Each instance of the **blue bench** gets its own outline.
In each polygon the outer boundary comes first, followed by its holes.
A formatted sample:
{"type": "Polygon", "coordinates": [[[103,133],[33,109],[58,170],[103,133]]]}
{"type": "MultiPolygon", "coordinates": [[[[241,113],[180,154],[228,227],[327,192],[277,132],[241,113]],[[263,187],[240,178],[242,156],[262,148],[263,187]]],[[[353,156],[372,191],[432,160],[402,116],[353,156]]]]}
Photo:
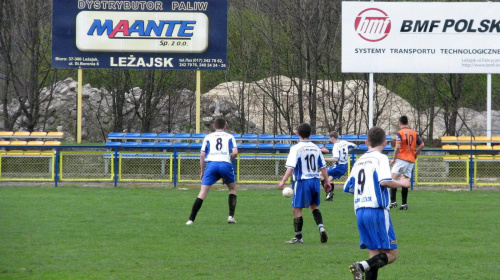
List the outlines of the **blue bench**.
{"type": "Polygon", "coordinates": [[[240,143],[239,145],[238,143],[238,148],[244,148],[242,149],[249,148],[257,148],[257,144],[255,143],[240,143]]]}
{"type": "Polygon", "coordinates": [[[274,144],[272,143],[259,143],[257,147],[260,149],[272,149],[274,148],[274,144]]]}
{"type": "Polygon", "coordinates": [[[139,143],[137,142],[126,142],[121,146],[126,147],[138,147],[139,145],[139,143]]]}
{"type": "Polygon", "coordinates": [[[189,147],[189,143],[185,142],[177,142],[173,144],[173,147],[176,148],[185,148],[189,147]]]}
{"type": "Polygon", "coordinates": [[[190,140],[191,138],[191,134],[189,133],[176,133],[178,134],[174,134],[174,140],[190,140]]]}
{"type": "Polygon", "coordinates": [[[202,145],[202,143],[198,143],[194,142],[196,143],[191,143],[189,146],[189,147],[194,148],[201,149],[202,145]]]}
{"type": "Polygon", "coordinates": [[[260,134],[259,133],[258,138],[260,142],[267,141],[265,142],[269,141],[273,142],[275,141],[275,137],[274,134],[260,134]]]}
{"type": "Polygon", "coordinates": [[[191,137],[194,140],[202,140],[208,135],[204,133],[194,133],[196,134],[192,134],[191,137]]]}
{"type": "Polygon", "coordinates": [[[158,142],[157,144],[156,142],[156,147],[165,148],[172,148],[173,146],[174,145],[170,142],[158,142]]]}
{"type": "Polygon", "coordinates": [[[150,147],[148,148],[156,147],[156,143],[154,142],[141,142],[140,144],[139,142],[139,147],[150,147]]]}
{"type": "Polygon", "coordinates": [[[156,141],[158,138],[158,134],[156,133],[142,133],[140,137],[140,140],[152,140],[156,141]]]}
{"type": "Polygon", "coordinates": [[[350,141],[348,142],[358,141],[359,139],[357,135],[342,135],[341,138],[343,140],[350,141]]]}
{"type": "Polygon", "coordinates": [[[256,134],[243,134],[241,138],[241,140],[246,141],[257,141],[258,139],[258,135],[256,134]]]}
{"type": "Polygon", "coordinates": [[[161,133],[159,134],[158,135],[158,141],[163,140],[161,141],[167,140],[172,141],[170,140],[174,139],[174,134],[172,133],[161,133]]]}
{"type": "Polygon", "coordinates": [[[274,148],[279,149],[289,149],[291,147],[289,143],[276,143],[274,147],[274,148]]]}
{"type": "Polygon", "coordinates": [[[311,135],[310,138],[311,141],[321,142],[325,141],[325,136],[323,135],[311,135]]]}
{"type": "Polygon", "coordinates": [[[276,141],[286,142],[287,141],[291,141],[292,139],[291,135],[283,134],[278,134],[280,135],[276,135],[275,138],[276,141]]]}

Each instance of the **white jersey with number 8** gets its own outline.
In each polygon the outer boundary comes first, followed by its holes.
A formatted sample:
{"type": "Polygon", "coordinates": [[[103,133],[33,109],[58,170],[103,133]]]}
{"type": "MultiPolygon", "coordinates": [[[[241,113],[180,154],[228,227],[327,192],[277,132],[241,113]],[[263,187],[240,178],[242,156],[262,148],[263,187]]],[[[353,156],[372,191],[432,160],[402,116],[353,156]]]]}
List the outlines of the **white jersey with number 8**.
{"type": "Polygon", "coordinates": [[[207,135],[204,139],[202,145],[201,152],[206,153],[205,162],[226,162],[231,163],[231,153],[233,149],[237,147],[235,139],[232,135],[223,131],[217,131],[207,135]]]}

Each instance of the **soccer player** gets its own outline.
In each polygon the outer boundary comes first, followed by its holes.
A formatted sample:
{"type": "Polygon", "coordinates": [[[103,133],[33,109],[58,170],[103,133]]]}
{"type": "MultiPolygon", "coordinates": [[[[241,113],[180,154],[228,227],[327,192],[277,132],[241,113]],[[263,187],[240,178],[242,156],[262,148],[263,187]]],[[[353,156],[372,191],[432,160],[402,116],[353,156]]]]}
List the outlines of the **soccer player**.
{"type": "Polygon", "coordinates": [[[344,186],[344,192],[354,193],[354,208],[357,220],[357,224],[360,237],[360,248],[369,250],[369,259],[351,264],[350,268],[355,280],[362,280],[365,273],[366,280],[377,279],[378,270],[382,267],[395,261],[398,256],[398,248],[395,234],[390,215],[390,211],[389,189],[400,187],[407,188],[410,186],[410,181],[406,178],[396,181],[391,178],[388,156],[381,153],[383,148],[386,144],[386,135],[384,130],[378,127],[374,127],[369,130],[365,143],[370,149],[356,161],[344,186]]]}
{"type": "Polygon", "coordinates": [[[234,215],[236,204],[236,184],[235,175],[232,162],[238,153],[235,139],[232,135],[225,132],[226,126],[226,120],[220,117],[215,119],[213,126],[216,132],[211,133],[204,138],[202,145],[200,157],[200,169],[201,189],[193,205],[190,217],[185,225],[192,225],[201,206],[208,193],[211,186],[222,178],[229,190],[229,199],[228,197],[229,210],[228,223],[236,223],[234,215]]]}
{"type": "MultiPolygon", "coordinates": [[[[337,179],[343,176],[346,172],[348,167],[349,153],[351,149],[355,148],[356,145],[350,142],[343,140],[339,140],[339,135],[337,131],[333,131],[329,133],[329,138],[330,142],[334,144],[332,151],[332,158],[324,158],[328,162],[333,162],[336,164],[327,168],[328,175],[332,177],[331,182],[331,190],[327,193],[326,197],[326,201],[333,201],[334,190],[334,186],[333,179],[337,179]]],[[[320,149],[324,153],[330,152],[324,147],[320,149]]]]}
{"type": "MultiPolygon", "coordinates": [[[[396,146],[394,151],[394,155],[390,163],[393,166],[391,171],[393,180],[399,178],[401,175],[407,179],[411,178],[414,163],[418,155],[424,147],[424,143],[420,136],[413,130],[408,127],[408,120],[407,116],[401,116],[398,122],[400,129],[396,135],[396,146]],[[415,151],[416,146],[417,150],[415,151]]],[[[408,189],[404,187],[401,191],[402,197],[402,204],[399,209],[404,210],[408,209],[407,199],[408,195],[408,189]]],[[[397,189],[391,189],[391,203],[390,208],[397,207],[396,197],[397,189]]]]}
{"type": "Polygon", "coordinates": [[[319,147],[310,141],[311,127],[308,123],[303,123],[298,126],[297,133],[301,142],[291,147],[286,162],[286,171],[281,181],[277,187],[282,190],[289,177],[293,175],[293,187],[294,191],[291,205],[293,209],[295,237],[289,241],[284,242],[290,244],[303,243],[302,230],[303,224],[302,209],[308,207],[311,211],[320,233],[320,239],[323,244],[328,241],[328,235],[324,227],[321,213],[318,207],[320,204],[321,197],[319,174],[319,169],[326,180],[324,186],[329,192],[330,184],[326,170],[326,163],[319,147]]]}

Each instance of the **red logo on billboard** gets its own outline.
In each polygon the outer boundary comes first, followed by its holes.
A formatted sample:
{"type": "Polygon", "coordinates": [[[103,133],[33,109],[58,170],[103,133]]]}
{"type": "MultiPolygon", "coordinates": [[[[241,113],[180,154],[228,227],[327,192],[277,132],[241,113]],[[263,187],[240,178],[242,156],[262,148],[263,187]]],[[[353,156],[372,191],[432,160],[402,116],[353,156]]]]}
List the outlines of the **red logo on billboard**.
{"type": "Polygon", "coordinates": [[[379,9],[375,8],[366,9],[359,13],[355,20],[355,30],[361,38],[367,41],[374,42],[380,41],[387,37],[390,31],[391,27],[391,22],[387,14],[383,11],[379,9]]]}

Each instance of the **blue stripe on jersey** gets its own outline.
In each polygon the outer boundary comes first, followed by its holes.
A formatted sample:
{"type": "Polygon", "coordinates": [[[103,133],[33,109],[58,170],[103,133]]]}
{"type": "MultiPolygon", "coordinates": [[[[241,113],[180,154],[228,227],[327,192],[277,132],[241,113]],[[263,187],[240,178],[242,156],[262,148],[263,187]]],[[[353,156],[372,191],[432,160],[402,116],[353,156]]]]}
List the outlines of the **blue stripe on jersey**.
{"type": "Polygon", "coordinates": [[[326,166],[327,165],[323,166],[322,163],[322,158],[320,157],[317,158],[317,163],[318,169],[317,169],[318,171],[322,168],[326,166]]]}
{"type": "MultiPolygon", "coordinates": [[[[390,199],[389,192],[388,188],[386,187],[381,186],[382,190],[383,190],[382,193],[383,204],[382,207],[385,208],[389,207],[390,203],[390,199]]],[[[385,181],[391,181],[392,179],[384,179],[380,182],[385,181]]]]}
{"type": "Polygon", "coordinates": [[[343,192],[354,194],[355,184],[355,179],[354,177],[350,177],[350,179],[345,183],[343,192]]]}
{"type": "Polygon", "coordinates": [[[384,208],[388,207],[389,205],[389,193],[387,190],[387,188],[381,185],[380,184],[378,177],[378,173],[375,171],[373,175],[373,182],[375,185],[375,193],[377,201],[378,201],[379,207],[384,208]]]}
{"type": "Polygon", "coordinates": [[[208,155],[210,152],[210,142],[208,141],[206,141],[206,146],[204,150],[206,155],[208,155]]]}
{"type": "Polygon", "coordinates": [[[296,167],[291,167],[294,168],[294,180],[299,180],[297,179],[302,178],[302,163],[300,159],[301,158],[298,158],[296,167]]]}
{"type": "Polygon", "coordinates": [[[232,141],[231,137],[230,139],[228,139],[229,154],[231,154],[234,147],[233,147],[232,143],[231,139],[232,141]]]}
{"type": "Polygon", "coordinates": [[[382,207],[383,209],[382,202],[382,189],[381,191],[382,186],[379,183],[378,177],[378,173],[375,171],[374,170],[373,177],[373,181],[375,194],[378,204],[379,202],[379,207],[382,207]]]}

